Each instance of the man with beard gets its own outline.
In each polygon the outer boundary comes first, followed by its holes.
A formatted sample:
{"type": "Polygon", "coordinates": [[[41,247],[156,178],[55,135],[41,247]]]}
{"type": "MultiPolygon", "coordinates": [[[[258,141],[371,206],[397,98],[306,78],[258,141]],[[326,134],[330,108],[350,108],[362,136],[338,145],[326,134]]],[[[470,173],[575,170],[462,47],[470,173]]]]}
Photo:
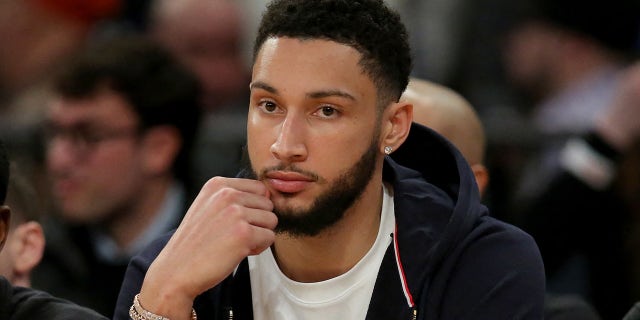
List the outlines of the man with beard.
{"type": "Polygon", "coordinates": [[[397,15],[380,0],[345,1],[276,0],[267,7],[255,43],[247,132],[247,151],[250,167],[238,178],[212,178],[202,189],[174,234],[165,236],[131,261],[119,297],[114,319],[453,319],[541,319],[544,296],[544,279],[542,263],[536,245],[530,237],[518,229],[491,218],[480,202],[472,172],[461,155],[440,137],[421,125],[412,125],[412,105],[398,101],[408,82],[411,62],[406,30],[397,15]]]}

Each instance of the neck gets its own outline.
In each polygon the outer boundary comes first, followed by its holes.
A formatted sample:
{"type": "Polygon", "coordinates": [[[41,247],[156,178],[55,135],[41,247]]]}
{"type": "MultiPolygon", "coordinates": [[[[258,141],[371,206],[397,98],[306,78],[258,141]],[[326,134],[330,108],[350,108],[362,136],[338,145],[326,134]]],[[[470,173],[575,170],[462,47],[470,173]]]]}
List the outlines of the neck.
{"type": "Polygon", "coordinates": [[[317,282],[333,278],[345,273],[357,264],[366,254],[374,244],[379,230],[382,201],[382,184],[380,175],[374,175],[371,181],[362,195],[345,213],[344,217],[333,226],[313,237],[292,237],[285,234],[278,234],[272,249],[277,262],[283,273],[291,279],[300,282],[317,282]]]}
{"type": "Polygon", "coordinates": [[[174,180],[170,177],[159,177],[155,179],[150,179],[148,184],[143,187],[135,204],[131,206],[129,212],[117,215],[117,218],[109,222],[106,227],[107,232],[114,240],[120,249],[126,249],[135,241],[138,236],[144,232],[157,216],[161,207],[174,180]]]}
{"type": "Polygon", "coordinates": [[[31,287],[30,275],[29,274],[25,274],[23,275],[19,275],[15,276],[11,279],[9,279],[13,286],[28,287],[26,288],[31,287]]]}

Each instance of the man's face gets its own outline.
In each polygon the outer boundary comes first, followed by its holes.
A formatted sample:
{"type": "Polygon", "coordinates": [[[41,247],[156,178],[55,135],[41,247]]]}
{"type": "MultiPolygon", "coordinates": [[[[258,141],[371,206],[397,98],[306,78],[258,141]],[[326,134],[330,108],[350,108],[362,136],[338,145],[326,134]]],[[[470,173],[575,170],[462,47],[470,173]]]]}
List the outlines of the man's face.
{"type": "Polygon", "coordinates": [[[48,121],[47,164],[52,186],[54,200],[64,217],[74,222],[87,223],[95,223],[103,221],[131,206],[137,197],[145,178],[141,166],[142,152],[139,147],[139,133],[137,117],[122,97],[110,91],[104,91],[89,98],[76,100],[62,98],[52,102],[49,109],[48,121]]]}
{"type": "Polygon", "coordinates": [[[376,87],[358,64],[361,56],[356,50],[348,46],[325,40],[301,40],[289,38],[270,38],[263,44],[254,64],[248,120],[248,152],[252,168],[258,179],[263,181],[269,190],[276,212],[279,216],[279,228],[294,235],[313,235],[336,222],[368,186],[372,176],[379,168],[376,164],[379,157],[379,130],[376,108],[376,87]]]}
{"type": "Polygon", "coordinates": [[[226,1],[188,1],[176,4],[171,12],[165,14],[163,19],[153,30],[154,36],[199,77],[204,91],[203,101],[204,107],[211,111],[232,101],[240,96],[246,96],[246,84],[248,73],[242,50],[242,24],[241,15],[236,3],[226,1]]]}

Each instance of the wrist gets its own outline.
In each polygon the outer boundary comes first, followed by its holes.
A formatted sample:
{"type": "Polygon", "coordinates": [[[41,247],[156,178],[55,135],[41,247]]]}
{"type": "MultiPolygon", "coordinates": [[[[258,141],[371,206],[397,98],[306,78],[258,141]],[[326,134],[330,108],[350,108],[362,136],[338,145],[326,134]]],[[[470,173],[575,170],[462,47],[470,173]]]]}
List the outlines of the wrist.
{"type": "MultiPolygon", "coordinates": [[[[146,309],[142,305],[139,298],[140,294],[136,294],[134,298],[132,305],[130,308],[129,313],[130,318],[134,320],[169,320],[182,319],[178,317],[169,318],[162,315],[157,314],[146,309]]],[[[197,320],[197,316],[195,310],[191,309],[188,319],[193,320],[197,320]]]]}
{"type": "Polygon", "coordinates": [[[191,312],[195,296],[190,295],[186,290],[182,290],[178,285],[178,281],[174,277],[166,276],[156,271],[152,263],[145,278],[139,294],[137,296],[142,306],[147,310],[155,314],[163,316],[172,320],[189,319],[187,316],[191,312]],[[166,279],[172,279],[172,281],[166,281],[166,279]]]}

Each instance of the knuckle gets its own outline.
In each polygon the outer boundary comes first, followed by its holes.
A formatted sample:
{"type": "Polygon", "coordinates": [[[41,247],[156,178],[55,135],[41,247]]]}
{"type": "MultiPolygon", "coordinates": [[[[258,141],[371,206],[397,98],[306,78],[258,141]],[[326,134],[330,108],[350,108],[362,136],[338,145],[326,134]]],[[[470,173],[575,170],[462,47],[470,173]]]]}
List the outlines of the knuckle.
{"type": "Polygon", "coordinates": [[[218,189],[222,187],[225,183],[226,178],[217,176],[212,178],[211,178],[204,183],[203,189],[206,190],[213,191],[218,189]]]}
{"type": "Polygon", "coordinates": [[[240,243],[247,243],[251,238],[251,226],[247,223],[237,223],[234,228],[233,233],[240,243]]]}
{"type": "MultiPolygon", "coordinates": [[[[268,211],[272,211],[274,210],[274,206],[273,202],[269,199],[268,198],[264,200],[265,202],[266,210],[268,211]]],[[[274,216],[275,218],[275,215],[274,216]]]]}
{"type": "Polygon", "coordinates": [[[266,194],[267,192],[267,188],[264,184],[264,183],[256,181],[259,182],[256,184],[259,189],[259,194],[266,194]]]}
{"type": "Polygon", "coordinates": [[[271,229],[275,228],[277,226],[278,222],[278,217],[274,214],[272,213],[271,212],[269,221],[271,229]]]}
{"type": "Polygon", "coordinates": [[[238,199],[239,191],[233,188],[229,187],[222,187],[216,193],[219,198],[224,201],[230,202],[234,202],[238,199]]]}
{"type": "Polygon", "coordinates": [[[243,216],[244,208],[241,206],[237,204],[231,204],[226,208],[225,212],[229,219],[230,218],[235,219],[239,218],[243,216]]]}

